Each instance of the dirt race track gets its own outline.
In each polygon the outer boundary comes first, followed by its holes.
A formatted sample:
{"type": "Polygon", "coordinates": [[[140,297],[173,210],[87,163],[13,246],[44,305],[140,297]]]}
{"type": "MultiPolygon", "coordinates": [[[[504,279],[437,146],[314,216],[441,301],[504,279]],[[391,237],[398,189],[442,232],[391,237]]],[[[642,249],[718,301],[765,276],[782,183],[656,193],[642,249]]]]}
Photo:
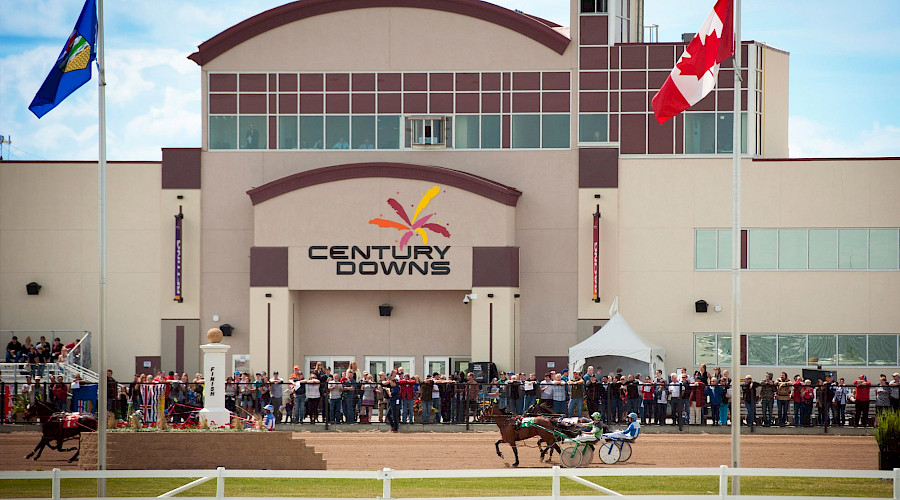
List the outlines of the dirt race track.
{"type": "MultiPolygon", "coordinates": [[[[499,437],[498,433],[479,432],[471,433],[405,433],[393,434],[381,432],[298,432],[293,437],[303,439],[324,455],[328,469],[372,470],[387,467],[395,469],[435,469],[500,468],[511,465],[513,458],[509,445],[500,444],[504,458],[496,457],[493,444],[499,437]]],[[[758,435],[742,437],[742,467],[824,468],[845,469],[878,469],[877,446],[871,436],[814,436],[758,435]]],[[[724,435],[690,434],[645,434],[635,443],[633,455],[627,467],[713,467],[730,463],[730,436],[724,435]]],[[[46,448],[38,462],[22,459],[39,442],[39,432],[17,432],[0,435],[0,470],[68,469],[76,468],[65,461],[75,452],[60,453],[46,448]]],[[[541,463],[534,439],[519,444],[520,467],[547,467],[560,464],[555,456],[553,464],[541,463]]],[[[611,467],[595,463],[589,467],[611,467]]]]}

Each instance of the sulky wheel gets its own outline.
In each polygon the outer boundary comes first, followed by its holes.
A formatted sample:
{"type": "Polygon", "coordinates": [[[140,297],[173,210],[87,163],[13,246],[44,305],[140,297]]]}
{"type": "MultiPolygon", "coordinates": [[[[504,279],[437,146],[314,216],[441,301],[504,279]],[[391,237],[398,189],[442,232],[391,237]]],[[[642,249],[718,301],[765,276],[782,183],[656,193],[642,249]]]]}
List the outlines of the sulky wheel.
{"type": "Polygon", "coordinates": [[[623,442],[620,453],[619,462],[624,462],[630,459],[632,454],[632,448],[629,442],[623,442]]]}
{"type": "Polygon", "coordinates": [[[583,450],[583,457],[581,465],[582,467],[587,466],[591,464],[594,457],[594,451],[595,453],[594,445],[588,445],[583,450]]]}
{"type": "Polygon", "coordinates": [[[572,468],[580,466],[583,458],[583,454],[580,448],[575,445],[569,445],[562,449],[560,453],[560,460],[562,465],[568,468],[572,468]]]}
{"type": "Polygon", "coordinates": [[[598,451],[598,455],[602,462],[609,465],[614,464],[617,462],[620,456],[620,451],[618,446],[612,441],[608,441],[601,446],[598,451]]]}

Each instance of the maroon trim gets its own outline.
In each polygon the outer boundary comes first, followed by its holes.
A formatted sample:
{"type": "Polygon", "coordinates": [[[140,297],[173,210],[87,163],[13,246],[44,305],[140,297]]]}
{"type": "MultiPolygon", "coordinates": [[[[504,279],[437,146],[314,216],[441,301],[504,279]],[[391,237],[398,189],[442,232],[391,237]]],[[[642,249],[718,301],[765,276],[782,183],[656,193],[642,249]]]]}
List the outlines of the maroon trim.
{"type": "Polygon", "coordinates": [[[364,73],[362,74],[352,74],[352,89],[354,92],[363,91],[375,91],[375,73],[364,73]]]}
{"type": "Polygon", "coordinates": [[[286,287],[288,284],[288,247],[250,247],[250,287],[286,287]]]}
{"type": "Polygon", "coordinates": [[[277,149],[278,146],[277,141],[278,136],[277,131],[277,116],[268,116],[268,145],[269,149],[277,149]]]}
{"type": "Polygon", "coordinates": [[[299,109],[298,106],[298,94],[279,94],[278,96],[279,102],[278,113],[283,114],[297,114],[299,109]]]}
{"type": "Polygon", "coordinates": [[[406,73],[403,77],[403,91],[427,91],[427,73],[406,73]]]}
{"type": "Polygon", "coordinates": [[[400,91],[402,86],[401,83],[401,74],[397,73],[379,73],[377,77],[378,92],[389,91],[400,91]]]}
{"type": "Polygon", "coordinates": [[[579,151],[579,188],[618,188],[618,150],[614,148],[581,148],[579,151]]]}
{"type": "Polygon", "coordinates": [[[479,113],[479,98],[477,93],[458,93],[455,95],[456,99],[456,113],[479,113]]]}
{"type": "Polygon", "coordinates": [[[313,74],[300,74],[300,91],[324,91],[323,74],[319,73],[315,73],[313,74]]]}
{"type": "Polygon", "coordinates": [[[401,113],[402,107],[401,98],[401,94],[384,94],[380,93],[377,95],[378,113],[401,113]]]}
{"type": "Polygon", "coordinates": [[[453,94],[447,93],[430,93],[430,102],[429,113],[453,113],[453,102],[454,104],[453,94]]]}
{"type": "Polygon", "coordinates": [[[286,74],[279,74],[279,79],[278,92],[294,92],[298,91],[298,75],[293,73],[288,73],[286,74]]]}
{"type": "Polygon", "coordinates": [[[646,154],[646,148],[647,115],[643,114],[625,114],[620,117],[621,123],[621,131],[620,148],[622,154],[646,154]]]}
{"type": "MultiPolygon", "coordinates": [[[[501,116],[501,124],[502,128],[501,133],[501,147],[506,149],[511,147],[511,118],[509,114],[501,116]]],[[[504,94],[507,96],[509,94],[504,94]]]]}
{"type": "Polygon", "coordinates": [[[300,114],[319,114],[323,113],[323,98],[322,94],[300,94],[300,114]]]}
{"type": "Polygon", "coordinates": [[[579,107],[581,112],[606,112],[608,109],[608,94],[604,92],[580,92],[579,107]]]}
{"type": "Polygon", "coordinates": [[[742,228],[741,232],[740,253],[740,269],[748,269],[748,230],[742,228]]]}
{"type": "Polygon", "coordinates": [[[185,328],[182,324],[175,327],[175,371],[179,373],[184,373],[184,346],[185,328]]]}
{"type": "Polygon", "coordinates": [[[537,92],[527,93],[518,92],[513,94],[513,112],[517,113],[528,112],[540,112],[541,108],[541,94],[537,92]]]}
{"type": "Polygon", "coordinates": [[[360,94],[354,93],[352,96],[352,114],[358,114],[362,113],[367,114],[375,114],[375,94],[360,94]]]}
{"type": "Polygon", "coordinates": [[[239,109],[240,113],[255,114],[267,114],[267,101],[266,94],[241,94],[239,97],[239,109]]]}
{"type": "Polygon", "coordinates": [[[256,91],[267,92],[267,74],[239,74],[239,89],[241,92],[256,91]]]}
{"type": "Polygon", "coordinates": [[[237,91],[237,74],[210,74],[209,79],[209,92],[226,91],[233,92],[237,91]]]}
{"type": "Polygon", "coordinates": [[[450,73],[430,73],[430,85],[429,89],[432,91],[453,91],[453,75],[450,73]]]}
{"type": "Polygon", "coordinates": [[[608,41],[608,16],[580,16],[580,41],[581,45],[607,45],[608,41]]]}
{"type": "Polygon", "coordinates": [[[201,189],[201,148],[162,148],[161,183],[162,189],[201,189]]]}
{"type": "Polygon", "coordinates": [[[455,78],[456,90],[459,91],[479,91],[479,73],[457,73],[455,78]]]}
{"type": "Polygon", "coordinates": [[[580,90],[607,90],[608,84],[608,74],[604,72],[602,73],[584,72],[579,74],[580,84],[580,90]]]}
{"type": "Polygon", "coordinates": [[[609,61],[609,49],[605,47],[581,47],[580,50],[581,70],[598,70],[607,69],[609,61]]]}
{"type": "Polygon", "coordinates": [[[542,95],[542,112],[568,112],[571,99],[569,92],[544,92],[542,95]]]}
{"type": "Polygon", "coordinates": [[[515,206],[522,193],[515,189],[479,176],[445,168],[401,163],[372,162],[366,163],[346,164],[320,168],[294,174],[268,183],[264,185],[247,191],[253,206],[281,195],[300,189],[316,185],[350,179],[369,178],[392,178],[418,180],[443,184],[462,189],[509,206],[515,206]]]}
{"type": "Polygon", "coordinates": [[[350,75],[345,73],[333,73],[325,75],[325,81],[326,91],[335,91],[342,92],[350,90],[350,75]]]}
{"type": "Polygon", "coordinates": [[[648,126],[648,154],[673,154],[673,148],[674,120],[667,120],[663,125],[658,124],[655,120],[651,120],[648,126]]]}
{"type": "Polygon", "coordinates": [[[501,78],[500,73],[485,73],[481,75],[482,91],[497,91],[501,90],[501,78]]]}
{"type": "Polygon", "coordinates": [[[427,93],[403,93],[403,105],[404,113],[427,113],[427,93]]]}
{"type": "Polygon", "coordinates": [[[501,101],[499,93],[483,93],[481,96],[482,113],[500,113],[501,109],[501,101]]]}
{"type": "Polygon", "coordinates": [[[326,113],[333,114],[342,114],[349,113],[350,106],[348,94],[326,94],[325,98],[326,100],[326,113]]]}
{"type": "Polygon", "coordinates": [[[513,74],[513,90],[540,90],[541,86],[541,75],[537,72],[517,72],[513,74]]]}
{"type": "Polygon", "coordinates": [[[647,89],[647,71],[621,71],[620,74],[621,89],[625,90],[628,89],[633,89],[640,90],[647,89]]]}
{"type": "Polygon", "coordinates": [[[659,46],[651,45],[648,52],[648,69],[667,69],[671,70],[675,63],[675,45],[663,45],[659,46]]]}
{"type": "Polygon", "coordinates": [[[519,247],[473,247],[472,287],[519,287],[519,247]]]}
{"type": "Polygon", "coordinates": [[[570,90],[571,74],[568,72],[554,72],[552,73],[543,73],[542,78],[542,90],[570,90]]]}
{"type": "Polygon", "coordinates": [[[209,94],[209,114],[237,114],[237,94],[209,94]]]}

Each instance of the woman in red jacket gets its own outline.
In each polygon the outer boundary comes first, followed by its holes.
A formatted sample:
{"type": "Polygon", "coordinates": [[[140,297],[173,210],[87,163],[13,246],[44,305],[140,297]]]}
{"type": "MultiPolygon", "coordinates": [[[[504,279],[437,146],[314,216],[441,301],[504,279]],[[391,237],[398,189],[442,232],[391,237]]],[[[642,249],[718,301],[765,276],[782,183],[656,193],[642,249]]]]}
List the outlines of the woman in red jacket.
{"type": "Polygon", "coordinates": [[[853,420],[853,427],[861,426],[868,427],[868,416],[871,397],[870,396],[871,383],[867,381],[865,375],[860,375],[858,379],[853,383],[856,387],[855,394],[855,414],[853,420]]]}

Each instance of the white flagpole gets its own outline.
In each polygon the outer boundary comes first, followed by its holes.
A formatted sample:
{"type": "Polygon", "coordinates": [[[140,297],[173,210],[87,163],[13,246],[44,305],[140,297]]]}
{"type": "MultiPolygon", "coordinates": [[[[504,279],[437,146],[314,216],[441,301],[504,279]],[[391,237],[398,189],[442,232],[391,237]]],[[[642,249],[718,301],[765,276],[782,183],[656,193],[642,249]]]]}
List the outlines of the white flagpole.
{"type": "MultiPolygon", "coordinates": [[[[733,8],[734,38],[735,48],[734,65],[733,145],[732,227],[732,317],[731,334],[732,354],[731,378],[732,396],[731,404],[732,416],[731,435],[732,447],[731,451],[733,468],[740,468],[740,432],[741,410],[740,396],[741,342],[741,175],[741,105],[742,101],[741,68],[741,11],[740,0],[734,0],[733,8]]],[[[740,495],[740,476],[732,476],[732,495],[740,495]]]]}
{"type": "MultiPolygon", "coordinates": [[[[105,74],[103,0],[97,0],[98,16],[98,37],[97,50],[99,103],[99,160],[98,205],[99,219],[98,223],[99,245],[99,303],[98,346],[99,358],[98,383],[98,470],[107,470],[107,384],[105,343],[107,315],[107,286],[108,282],[107,241],[107,174],[106,151],[105,74]]],[[[97,485],[98,497],[106,497],[106,478],[99,478],[97,485]]]]}

